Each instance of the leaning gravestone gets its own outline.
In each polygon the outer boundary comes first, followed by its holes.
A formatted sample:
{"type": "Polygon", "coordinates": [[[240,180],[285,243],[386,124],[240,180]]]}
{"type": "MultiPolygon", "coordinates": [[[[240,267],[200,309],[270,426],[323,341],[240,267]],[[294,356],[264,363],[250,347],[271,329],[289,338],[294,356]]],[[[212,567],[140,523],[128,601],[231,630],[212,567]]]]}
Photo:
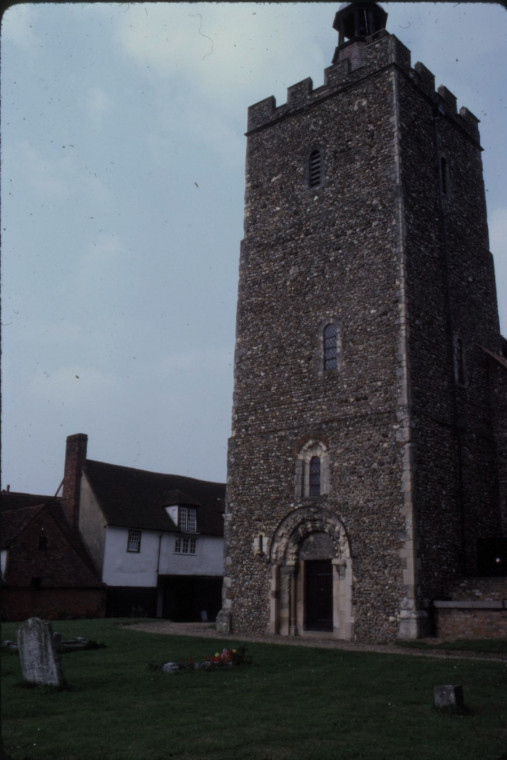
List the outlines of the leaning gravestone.
{"type": "Polygon", "coordinates": [[[56,651],[51,624],[34,617],[25,621],[20,627],[17,634],[17,640],[23,678],[29,683],[41,685],[47,685],[60,687],[64,685],[63,674],[60,657],[56,651]]]}

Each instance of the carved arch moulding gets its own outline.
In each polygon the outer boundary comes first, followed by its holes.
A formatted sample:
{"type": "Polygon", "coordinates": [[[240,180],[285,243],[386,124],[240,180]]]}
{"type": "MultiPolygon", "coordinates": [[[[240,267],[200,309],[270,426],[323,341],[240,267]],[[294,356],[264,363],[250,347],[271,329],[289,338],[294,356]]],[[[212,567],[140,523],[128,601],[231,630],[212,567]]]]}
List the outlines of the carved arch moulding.
{"type": "Polygon", "coordinates": [[[316,533],[326,533],[330,538],[334,548],[334,557],[344,561],[351,558],[350,544],[346,529],[343,523],[334,512],[322,507],[310,506],[295,509],[283,518],[274,531],[269,553],[269,562],[276,565],[283,565],[297,561],[301,544],[310,535],[316,533]]]}

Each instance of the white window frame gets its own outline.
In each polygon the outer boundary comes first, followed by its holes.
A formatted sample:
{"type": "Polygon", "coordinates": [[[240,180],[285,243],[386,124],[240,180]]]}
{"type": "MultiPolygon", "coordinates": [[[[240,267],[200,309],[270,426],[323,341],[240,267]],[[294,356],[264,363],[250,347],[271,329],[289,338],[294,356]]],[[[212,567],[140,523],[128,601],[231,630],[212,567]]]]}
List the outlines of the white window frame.
{"type": "Polygon", "coordinates": [[[178,514],[178,525],[181,531],[185,533],[197,533],[197,510],[195,507],[185,506],[180,506],[178,514]]]}
{"type": "Polygon", "coordinates": [[[142,531],[138,529],[128,529],[127,546],[127,552],[134,553],[140,553],[141,545],[142,531]]]}
{"type": "Polygon", "coordinates": [[[178,536],[175,541],[175,554],[192,555],[196,555],[196,539],[188,536],[178,536]]]}

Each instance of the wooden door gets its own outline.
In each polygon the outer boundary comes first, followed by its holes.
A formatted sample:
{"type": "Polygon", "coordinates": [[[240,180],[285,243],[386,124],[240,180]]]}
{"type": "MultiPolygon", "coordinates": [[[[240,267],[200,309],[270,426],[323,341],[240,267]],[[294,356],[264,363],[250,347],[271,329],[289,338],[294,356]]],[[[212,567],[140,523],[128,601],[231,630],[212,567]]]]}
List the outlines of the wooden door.
{"type": "Polygon", "coordinates": [[[326,560],[309,560],[305,562],[305,629],[312,631],[333,631],[333,613],[332,564],[330,559],[326,560]]]}

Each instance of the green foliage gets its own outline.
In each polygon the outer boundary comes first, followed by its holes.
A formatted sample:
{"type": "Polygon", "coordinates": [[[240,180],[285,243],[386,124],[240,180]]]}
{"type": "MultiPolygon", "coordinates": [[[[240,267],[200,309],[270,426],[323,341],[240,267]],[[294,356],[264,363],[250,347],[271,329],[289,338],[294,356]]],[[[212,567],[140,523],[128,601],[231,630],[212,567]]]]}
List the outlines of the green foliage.
{"type": "MultiPolygon", "coordinates": [[[[450,660],[251,643],[246,646],[253,663],[228,669],[167,674],[149,668],[149,664],[212,656],[224,647],[241,647],[242,641],[147,634],[119,627],[117,620],[89,620],[55,623],[53,627],[65,638],[80,636],[104,642],[108,648],[70,653],[63,660],[64,672],[70,691],[56,692],[20,688],[20,666],[16,657],[2,657],[4,746],[13,760],[168,760],[239,760],[436,760],[498,760],[507,749],[507,664],[469,660],[450,660]],[[440,714],[433,706],[433,686],[445,683],[462,684],[468,715],[440,714]]],[[[2,638],[15,638],[15,625],[3,625],[2,638]]]]}

